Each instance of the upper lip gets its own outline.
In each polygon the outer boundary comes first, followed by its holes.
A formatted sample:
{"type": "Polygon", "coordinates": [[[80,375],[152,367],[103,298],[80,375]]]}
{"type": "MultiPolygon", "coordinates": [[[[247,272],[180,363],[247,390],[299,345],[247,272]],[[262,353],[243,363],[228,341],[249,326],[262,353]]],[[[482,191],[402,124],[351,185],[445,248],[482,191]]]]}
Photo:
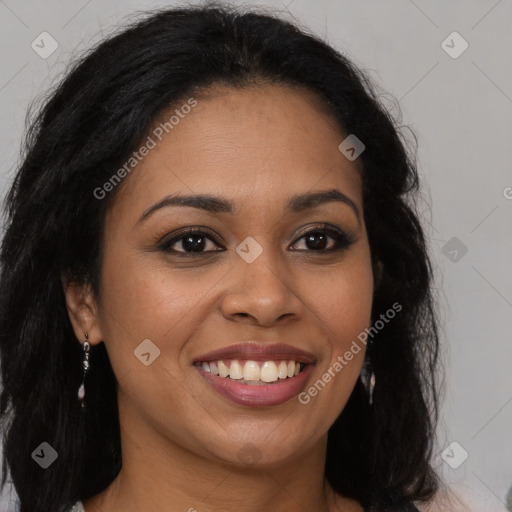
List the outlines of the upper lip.
{"type": "Polygon", "coordinates": [[[233,359],[262,361],[273,360],[293,360],[297,362],[308,363],[316,363],[315,355],[287,344],[281,343],[269,344],[256,341],[249,341],[232,345],[206,353],[194,359],[194,363],[233,359]]]}

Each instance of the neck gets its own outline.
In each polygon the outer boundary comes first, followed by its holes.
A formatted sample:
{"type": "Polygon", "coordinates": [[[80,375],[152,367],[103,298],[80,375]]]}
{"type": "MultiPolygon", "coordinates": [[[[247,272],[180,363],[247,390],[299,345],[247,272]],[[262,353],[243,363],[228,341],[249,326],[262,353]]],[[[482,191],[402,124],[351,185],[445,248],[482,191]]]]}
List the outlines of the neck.
{"type": "Polygon", "coordinates": [[[127,512],[162,512],[170,510],[197,512],[205,510],[242,510],[246,512],[264,512],[277,509],[281,512],[304,510],[311,512],[349,512],[362,510],[355,502],[336,495],[325,481],[324,474],[327,434],[308,451],[298,453],[295,458],[264,468],[242,464],[236,465],[212,457],[202,456],[183,447],[183,443],[175,443],[152,429],[135,414],[128,422],[126,417],[121,424],[130,426],[121,430],[122,469],[110,486],[84,503],[86,512],[112,512],[120,510],[127,512]]]}

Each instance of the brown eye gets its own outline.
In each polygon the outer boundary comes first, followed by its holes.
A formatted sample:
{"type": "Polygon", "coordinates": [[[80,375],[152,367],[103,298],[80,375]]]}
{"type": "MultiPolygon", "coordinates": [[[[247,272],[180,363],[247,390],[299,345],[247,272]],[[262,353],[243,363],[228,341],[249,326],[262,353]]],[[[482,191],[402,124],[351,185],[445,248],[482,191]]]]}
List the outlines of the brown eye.
{"type": "Polygon", "coordinates": [[[223,250],[210,234],[202,231],[189,230],[162,243],[159,247],[161,250],[172,253],[179,253],[198,254],[211,252],[221,250],[223,250]]]}
{"type": "Polygon", "coordinates": [[[326,249],[329,243],[329,239],[333,239],[324,233],[315,232],[308,234],[305,238],[306,244],[309,249],[313,250],[317,250],[326,249]]]}
{"type": "Polygon", "coordinates": [[[331,227],[320,229],[318,228],[311,230],[302,236],[292,245],[291,250],[306,251],[329,252],[348,248],[355,240],[354,238],[340,230],[331,227]],[[303,247],[297,247],[297,245],[301,245],[303,247]]]}
{"type": "Polygon", "coordinates": [[[180,248],[185,252],[203,252],[207,244],[207,238],[201,235],[189,235],[182,238],[178,241],[173,244],[177,247],[172,250],[177,250],[180,248]]]}

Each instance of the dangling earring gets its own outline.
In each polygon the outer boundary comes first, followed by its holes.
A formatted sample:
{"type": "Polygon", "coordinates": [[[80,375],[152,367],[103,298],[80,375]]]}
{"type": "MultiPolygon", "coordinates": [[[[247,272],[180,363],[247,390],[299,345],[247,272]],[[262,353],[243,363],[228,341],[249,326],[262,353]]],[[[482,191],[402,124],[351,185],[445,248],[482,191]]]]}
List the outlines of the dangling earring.
{"type": "Polygon", "coordinates": [[[365,364],[361,377],[364,385],[367,391],[369,398],[369,405],[373,405],[373,393],[375,386],[376,379],[374,373],[372,364],[370,359],[368,359],[365,364]]]}
{"type": "Polygon", "coordinates": [[[90,345],[88,341],[88,335],[86,332],[85,336],[85,340],[83,344],[84,357],[82,363],[83,369],[83,373],[82,382],[79,388],[78,393],[78,399],[81,404],[82,410],[86,409],[85,408],[85,399],[84,401],[85,393],[85,388],[84,383],[86,374],[89,368],[89,357],[90,345]]]}
{"type": "Polygon", "coordinates": [[[371,372],[368,385],[369,403],[370,407],[372,405],[373,401],[373,392],[375,387],[376,377],[375,379],[375,374],[373,370],[373,367],[370,363],[370,370],[371,372]]]}

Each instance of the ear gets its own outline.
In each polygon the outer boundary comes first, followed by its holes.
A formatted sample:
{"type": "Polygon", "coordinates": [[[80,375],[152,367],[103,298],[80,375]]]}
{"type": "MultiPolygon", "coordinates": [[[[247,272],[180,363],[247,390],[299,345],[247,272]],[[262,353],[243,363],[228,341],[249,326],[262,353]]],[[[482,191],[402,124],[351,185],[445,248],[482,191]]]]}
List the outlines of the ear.
{"type": "Polygon", "coordinates": [[[88,340],[91,345],[99,344],[102,340],[98,311],[98,307],[92,291],[91,286],[87,284],[77,283],[67,279],[63,276],[61,279],[68,313],[75,335],[81,344],[85,339],[85,334],[88,334],[88,340]]]}

